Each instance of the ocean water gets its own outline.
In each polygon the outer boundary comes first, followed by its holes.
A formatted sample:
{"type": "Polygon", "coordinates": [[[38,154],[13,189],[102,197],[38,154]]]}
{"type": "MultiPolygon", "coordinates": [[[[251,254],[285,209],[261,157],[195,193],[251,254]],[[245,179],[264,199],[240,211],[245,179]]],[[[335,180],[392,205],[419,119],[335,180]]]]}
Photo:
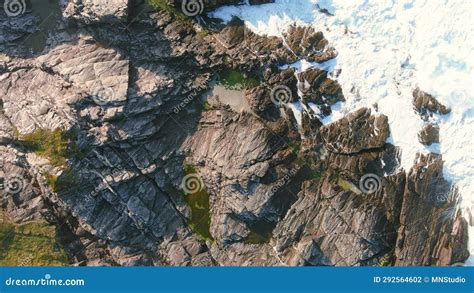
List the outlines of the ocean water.
{"type": "MultiPolygon", "coordinates": [[[[235,15],[244,20],[249,28],[261,35],[280,36],[293,23],[310,26],[322,32],[339,54],[337,58],[325,64],[312,64],[304,60],[288,65],[303,70],[311,66],[322,67],[332,72],[341,71],[337,77],[347,101],[334,106],[332,115],[324,120],[325,124],[334,122],[345,114],[361,107],[373,107],[376,102],[379,112],[388,116],[391,131],[390,142],[401,148],[401,167],[407,171],[411,168],[417,153],[433,152],[442,154],[445,162],[443,171],[445,178],[455,184],[462,196],[460,207],[467,218],[474,213],[474,1],[466,0],[389,0],[367,1],[345,0],[276,0],[275,3],[256,6],[242,5],[221,7],[210,15],[228,21],[235,15]],[[412,92],[417,87],[434,96],[441,102],[452,109],[451,115],[433,117],[433,122],[440,125],[440,143],[427,147],[419,143],[417,135],[425,123],[413,109],[412,92]]],[[[469,234],[469,245],[471,256],[467,263],[474,265],[474,228],[471,223],[469,234]]],[[[291,105],[295,114],[307,108],[303,105],[291,105]]]]}

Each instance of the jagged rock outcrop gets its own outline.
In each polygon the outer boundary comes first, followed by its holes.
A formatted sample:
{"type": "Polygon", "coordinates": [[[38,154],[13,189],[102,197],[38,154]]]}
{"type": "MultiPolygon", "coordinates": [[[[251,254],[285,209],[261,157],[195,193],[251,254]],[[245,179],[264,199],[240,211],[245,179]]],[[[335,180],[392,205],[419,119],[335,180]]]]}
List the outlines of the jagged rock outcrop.
{"type": "Polygon", "coordinates": [[[337,54],[333,48],[327,45],[322,33],[314,31],[312,28],[301,28],[293,25],[284,38],[292,38],[285,41],[280,38],[276,37],[259,36],[246,27],[243,21],[235,17],[230,23],[217,34],[213,36],[217,42],[216,50],[216,54],[224,54],[228,56],[228,61],[234,66],[250,72],[272,65],[285,65],[293,63],[303,58],[312,61],[323,62],[334,58],[337,54]]]}
{"type": "MultiPolygon", "coordinates": [[[[184,146],[184,151],[192,153],[191,157],[192,161],[199,169],[202,177],[211,181],[206,184],[215,197],[211,198],[211,204],[217,213],[225,217],[232,215],[250,225],[258,219],[263,219],[275,223],[291,202],[291,197],[284,200],[278,199],[280,195],[275,189],[278,177],[283,177],[290,167],[283,164],[292,154],[284,150],[285,142],[280,138],[286,135],[288,129],[284,124],[273,130],[267,127],[255,117],[249,114],[237,114],[223,110],[216,110],[205,112],[200,122],[201,126],[184,146]]],[[[213,223],[214,236],[225,235],[224,226],[218,223],[213,223]]],[[[294,170],[295,175],[299,170],[294,170]]],[[[245,234],[240,237],[245,238],[245,234]]]]}
{"type": "Polygon", "coordinates": [[[321,127],[321,134],[327,148],[331,151],[341,154],[352,154],[371,149],[380,148],[384,146],[389,135],[388,118],[384,115],[371,115],[371,109],[363,108],[347,115],[338,121],[327,126],[321,127]]]}
{"type": "Polygon", "coordinates": [[[452,190],[452,185],[442,177],[442,160],[440,155],[430,154],[426,156],[422,155],[417,157],[417,162],[408,174],[407,181],[407,187],[404,192],[400,218],[400,224],[395,251],[396,259],[395,265],[410,265],[414,262],[421,265],[444,265],[462,262],[470,255],[463,244],[467,241],[467,223],[462,217],[457,207],[457,192],[452,190]]]}
{"type": "Polygon", "coordinates": [[[424,92],[418,88],[413,91],[413,103],[416,111],[425,122],[425,125],[418,135],[419,140],[422,144],[426,145],[430,145],[434,143],[439,143],[440,131],[436,115],[445,115],[450,114],[451,110],[442,104],[434,97],[424,92]]]}
{"type": "Polygon", "coordinates": [[[432,96],[424,92],[418,88],[413,91],[413,96],[414,98],[413,103],[416,110],[425,121],[434,114],[450,114],[451,110],[439,102],[432,96]]]}
{"type": "Polygon", "coordinates": [[[324,37],[322,32],[317,32],[313,27],[302,27],[295,24],[289,27],[288,32],[283,36],[291,51],[300,59],[304,58],[308,61],[321,63],[332,59],[337,56],[336,50],[328,45],[328,41],[324,37]]]}
{"type": "Polygon", "coordinates": [[[319,180],[306,181],[298,195],[298,199],[275,229],[272,241],[280,259],[291,265],[378,265],[386,261],[395,265],[411,265],[415,263],[422,265],[446,265],[458,262],[466,258],[468,253],[466,247],[462,245],[466,240],[466,222],[456,210],[456,198],[450,191],[450,186],[440,175],[441,162],[432,156],[413,167],[406,181],[403,172],[380,178],[380,188],[374,194],[365,194],[359,189],[357,176],[361,176],[368,171],[377,173],[382,172],[381,165],[372,165],[385,158],[393,156],[388,149],[384,152],[371,152],[360,156],[344,157],[337,155],[332,156],[329,171],[319,180]],[[330,173],[342,169],[337,175],[330,173]],[[420,177],[420,172],[426,176],[420,177]]]}
{"type": "Polygon", "coordinates": [[[419,140],[422,144],[426,145],[430,145],[434,143],[439,143],[439,130],[440,132],[439,126],[438,126],[434,124],[427,124],[422,130],[419,134],[419,140]]]}

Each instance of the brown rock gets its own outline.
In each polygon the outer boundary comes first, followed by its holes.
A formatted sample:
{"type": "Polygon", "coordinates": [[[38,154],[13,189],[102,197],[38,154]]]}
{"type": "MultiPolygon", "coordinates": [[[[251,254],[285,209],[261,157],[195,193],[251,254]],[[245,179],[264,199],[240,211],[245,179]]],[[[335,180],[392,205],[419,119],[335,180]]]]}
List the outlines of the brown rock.
{"type": "Polygon", "coordinates": [[[286,42],[293,52],[300,58],[304,58],[309,61],[324,62],[334,58],[338,55],[334,48],[327,48],[328,42],[324,37],[323,33],[315,31],[313,27],[303,27],[295,25],[291,25],[284,37],[286,42]]]}
{"type": "Polygon", "coordinates": [[[389,135],[388,118],[384,115],[371,115],[371,110],[367,108],[362,108],[345,116],[345,117],[338,121],[321,128],[321,135],[328,150],[336,153],[345,154],[352,154],[371,149],[380,148],[384,146],[389,135]]]}
{"type": "Polygon", "coordinates": [[[422,129],[418,135],[419,139],[420,142],[425,145],[430,145],[434,143],[439,143],[439,127],[436,125],[432,124],[428,124],[422,129]]]}
{"type": "Polygon", "coordinates": [[[417,162],[408,175],[407,187],[403,196],[403,203],[400,218],[400,226],[398,233],[395,253],[396,259],[395,265],[448,265],[463,261],[469,254],[467,248],[467,223],[456,208],[457,192],[451,188],[451,184],[444,179],[442,173],[443,162],[440,155],[431,154],[427,155],[418,155],[417,162]]]}
{"type": "Polygon", "coordinates": [[[432,96],[424,92],[418,88],[413,91],[413,96],[414,98],[413,103],[416,110],[425,121],[434,114],[450,114],[451,110],[439,102],[432,96]]]}

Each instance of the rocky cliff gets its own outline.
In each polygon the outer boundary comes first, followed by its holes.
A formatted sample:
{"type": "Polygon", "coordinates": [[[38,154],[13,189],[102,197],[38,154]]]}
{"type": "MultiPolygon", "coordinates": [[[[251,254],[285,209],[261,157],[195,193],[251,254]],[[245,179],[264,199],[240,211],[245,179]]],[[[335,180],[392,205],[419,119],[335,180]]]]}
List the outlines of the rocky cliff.
{"type": "MultiPolygon", "coordinates": [[[[8,221],[19,223],[41,219],[55,225],[59,241],[73,265],[356,265],[449,265],[467,259],[467,224],[456,209],[457,192],[442,176],[442,158],[436,154],[420,155],[410,171],[398,167],[398,148],[386,142],[390,132],[386,116],[366,108],[360,109],[331,124],[323,125],[320,120],[330,114],[332,105],[344,100],[341,88],[324,70],[311,69],[301,73],[280,66],[302,60],[324,62],[337,57],[337,48],[331,48],[321,32],[295,25],[281,38],[255,35],[238,18],[225,25],[202,14],[191,18],[179,11],[180,1],[170,2],[173,7],[156,0],[154,6],[142,1],[92,1],[62,0],[57,3],[58,14],[48,28],[34,7],[27,6],[18,16],[3,10],[0,16],[0,102],[1,208],[8,221]],[[245,111],[236,111],[224,103],[210,104],[204,99],[227,70],[241,73],[244,78],[242,91],[249,108],[245,111]],[[317,105],[299,113],[290,107],[290,102],[317,105]]],[[[414,107],[424,118],[437,111],[445,114],[449,110],[418,89],[414,93],[414,107]]],[[[206,9],[240,1],[203,1],[206,9]]],[[[437,139],[428,128],[419,138],[428,143],[437,139]]],[[[255,5],[267,1],[250,1],[255,5]]]]}

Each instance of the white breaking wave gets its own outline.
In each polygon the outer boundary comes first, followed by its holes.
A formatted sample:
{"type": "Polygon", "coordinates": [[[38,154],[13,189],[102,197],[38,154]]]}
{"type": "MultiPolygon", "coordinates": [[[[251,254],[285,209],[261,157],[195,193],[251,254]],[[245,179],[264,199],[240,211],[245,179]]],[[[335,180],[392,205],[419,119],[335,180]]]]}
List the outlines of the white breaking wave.
{"type": "MultiPolygon", "coordinates": [[[[275,3],[256,6],[227,6],[219,8],[210,15],[229,21],[234,15],[244,20],[249,28],[261,35],[280,36],[293,23],[312,26],[323,33],[330,43],[339,53],[335,61],[331,62],[328,70],[340,69],[342,73],[337,77],[347,101],[333,108],[333,114],[322,122],[329,123],[358,108],[378,106],[378,111],[388,116],[391,134],[390,142],[401,148],[401,167],[407,171],[412,167],[416,153],[440,152],[445,162],[443,172],[445,178],[456,184],[462,196],[462,207],[465,213],[474,213],[474,25],[474,1],[464,0],[389,0],[367,1],[343,0],[276,0],[275,3]],[[452,114],[434,118],[440,127],[440,143],[427,147],[419,143],[417,135],[425,123],[413,109],[412,92],[416,87],[436,97],[439,101],[452,109],[452,114]],[[330,14],[320,12],[321,7],[330,14]]],[[[470,226],[469,233],[470,264],[474,264],[474,227],[470,226]]],[[[295,64],[295,68],[308,67],[303,59],[303,64],[295,64]]]]}

